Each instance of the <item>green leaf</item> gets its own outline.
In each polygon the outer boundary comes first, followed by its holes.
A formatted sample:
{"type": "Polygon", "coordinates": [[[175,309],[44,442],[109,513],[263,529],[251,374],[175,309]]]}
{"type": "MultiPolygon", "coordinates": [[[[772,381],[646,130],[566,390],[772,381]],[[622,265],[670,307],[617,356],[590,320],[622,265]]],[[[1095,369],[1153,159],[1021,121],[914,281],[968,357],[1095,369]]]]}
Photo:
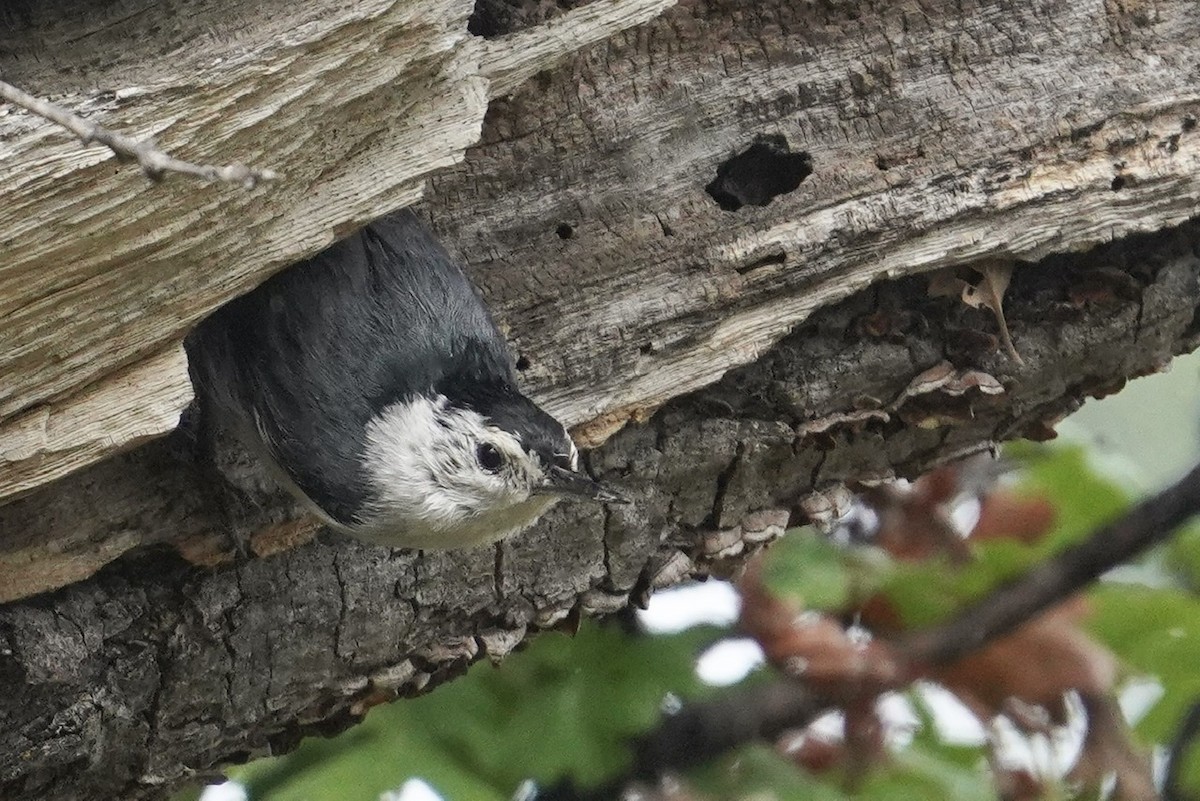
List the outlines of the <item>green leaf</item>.
{"type": "Polygon", "coordinates": [[[930,799],[953,799],[957,801],[995,801],[996,794],[981,746],[966,747],[942,743],[928,722],[915,732],[911,743],[870,770],[855,793],[844,789],[844,773],[836,769],[819,775],[810,774],[765,745],[749,746],[689,774],[689,781],[709,797],[726,801],[770,799],[804,801],[926,801],[930,799]]]}
{"type": "Polygon", "coordinates": [[[1194,740],[1183,751],[1180,755],[1180,764],[1177,775],[1176,785],[1179,792],[1177,797],[1194,799],[1200,797],[1200,741],[1194,740]]]}
{"type": "Polygon", "coordinates": [[[986,543],[976,549],[976,560],[966,566],[952,565],[947,558],[935,558],[919,563],[898,564],[881,590],[897,611],[906,628],[926,627],[941,622],[957,611],[987,594],[991,589],[1021,574],[1041,559],[1040,550],[1015,541],[998,540],[986,543]]]}
{"type": "Polygon", "coordinates": [[[925,801],[929,799],[953,799],[957,801],[995,801],[996,793],[992,780],[986,769],[981,749],[944,745],[931,738],[921,738],[895,754],[889,763],[872,772],[854,798],[863,801],[925,801]]]}
{"type": "Polygon", "coordinates": [[[688,782],[708,797],[725,801],[844,801],[846,794],[828,777],[815,776],[798,767],[767,745],[756,744],[743,747],[689,773],[688,782]]]}
{"type": "Polygon", "coordinates": [[[789,600],[804,609],[840,609],[871,594],[883,580],[890,568],[890,559],[880,549],[862,546],[840,546],[811,527],[806,526],[790,531],[767,552],[763,573],[764,583],[775,596],[789,600]]]}
{"type": "Polygon", "coordinates": [[[233,770],[230,775],[246,783],[253,801],[303,801],[336,798],[340,801],[374,801],[380,793],[399,787],[410,777],[422,778],[451,801],[506,801],[523,779],[531,778],[546,786],[568,774],[581,786],[600,781],[627,767],[629,738],[655,724],[668,692],[687,699],[710,693],[695,676],[694,664],[697,653],[719,635],[718,630],[700,627],[669,636],[628,636],[616,628],[586,625],[574,639],[544,634],[498,669],[478,663],[466,675],[425,696],[373,709],[363,723],[332,740],[307,739],[294,754],[233,770]]]}
{"type": "Polygon", "coordinates": [[[1057,515],[1053,529],[1037,546],[1040,551],[1048,554],[1080,539],[1123,512],[1133,500],[1126,483],[1081,443],[1057,442],[1050,444],[1016,442],[1005,446],[1004,454],[1020,463],[1022,468],[1017,489],[1048,498],[1055,504],[1057,515]]]}
{"type": "Polygon", "coordinates": [[[952,566],[947,559],[932,559],[924,562],[898,565],[882,588],[907,627],[925,627],[941,622],[958,610],[982,597],[997,586],[1015,578],[1052,554],[1081,539],[1125,510],[1132,499],[1121,482],[1111,477],[1083,446],[1070,442],[1045,445],[1018,442],[1005,447],[1005,454],[1022,465],[1017,490],[1051,499],[1056,508],[1056,521],[1051,531],[1037,543],[1026,544],[1012,540],[995,540],[974,545],[976,560],[967,566],[952,566]]]}
{"type": "Polygon", "coordinates": [[[1200,521],[1193,521],[1172,537],[1165,549],[1166,568],[1186,587],[1193,592],[1200,592],[1200,521]]]}
{"type": "Polygon", "coordinates": [[[1179,590],[1110,583],[1100,584],[1091,594],[1094,610],[1087,627],[1131,668],[1160,682],[1164,694],[1136,726],[1137,731],[1151,743],[1167,743],[1186,711],[1200,694],[1200,600],[1179,590]]]}

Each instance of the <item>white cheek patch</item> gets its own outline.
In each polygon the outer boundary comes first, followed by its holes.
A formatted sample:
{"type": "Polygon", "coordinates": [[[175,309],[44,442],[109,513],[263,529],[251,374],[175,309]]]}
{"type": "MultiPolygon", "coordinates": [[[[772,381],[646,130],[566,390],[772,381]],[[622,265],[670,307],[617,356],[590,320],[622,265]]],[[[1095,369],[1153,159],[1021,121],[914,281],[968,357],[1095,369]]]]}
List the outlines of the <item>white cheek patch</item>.
{"type": "Polygon", "coordinates": [[[368,424],[364,467],[369,485],[375,497],[358,524],[350,533],[380,543],[413,547],[460,547],[509,535],[533,522],[545,507],[528,503],[534,480],[526,464],[529,460],[514,434],[489,426],[481,415],[469,410],[450,407],[445,398],[419,398],[390,406],[368,424]],[[505,459],[499,472],[489,472],[479,464],[476,450],[481,441],[493,444],[505,459]]]}

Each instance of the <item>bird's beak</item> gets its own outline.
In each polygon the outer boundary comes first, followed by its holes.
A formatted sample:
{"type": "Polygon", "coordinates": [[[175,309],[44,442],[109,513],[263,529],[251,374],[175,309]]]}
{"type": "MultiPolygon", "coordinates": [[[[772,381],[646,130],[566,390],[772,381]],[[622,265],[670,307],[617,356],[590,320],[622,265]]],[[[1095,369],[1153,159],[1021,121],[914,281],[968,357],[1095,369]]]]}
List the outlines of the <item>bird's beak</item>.
{"type": "Polygon", "coordinates": [[[538,492],[592,500],[603,503],[630,504],[630,500],[612,488],[591,479],[584,474],[576,472],[555,465],[548,468],[543,484],[539,487],[538,492]]]}

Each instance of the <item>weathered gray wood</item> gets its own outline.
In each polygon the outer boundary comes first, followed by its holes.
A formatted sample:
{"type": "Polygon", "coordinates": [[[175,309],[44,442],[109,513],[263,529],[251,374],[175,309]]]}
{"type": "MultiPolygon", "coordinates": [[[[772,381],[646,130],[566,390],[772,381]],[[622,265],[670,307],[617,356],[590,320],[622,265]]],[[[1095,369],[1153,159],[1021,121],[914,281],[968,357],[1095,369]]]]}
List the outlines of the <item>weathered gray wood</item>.
{"type": "Polygon", "coordinates": [[[489,96],[506,91],[575,50],[656,15],[673,0],[606,0],[504,39],[484,40],[466,32],[470,0],[370,0],[354,3],[154,3],[125,0],[108,4],[33,4],[8,10],[17,27],[0,31],[0,75],[35,92],[64,91],[61,101],[131,135],[156,137],[165,150],[196,162],[238,160],[278,171],[283,178],[252,191],[224,184],[205,185],[173,176],[153,188],[100,145],[83,148],[58,128],[21,111],[0,107],[0,407],[0,498],[18,494],[171,428],[190,392],[183,361],[163,361],[197,320],[226,300],[367,221],[419,199],[424,176],[457,160],[477,140],[489,96]],[[89,411],[97,406],[127,403],[132,395],[142,402],[125,411],[121,426],[106,426],[89,411]],[[46,433],[54,419],[89,419],[86,424],[46,433]],[[142,55],[131,60],[130,40],[146,43],[142,55]],[[85,68],[86,82],[65,78],[85,68]]]}
{"type": "MultiPolygon", "coordinates": [[[[989,0],[971,3],[776,3],[748,7],[692,3],[584,55],[499,102],[462,168],[436,174],[438,225],[457,239],[529,351],[552,344],[562,355],[529,371],[556,412],[576,423],[595,421],[588,438],[596,442],[627,420],[754,358],[814,309],[881,278],[999,254],[1030,258],[1177,223],[1191,215],[1200,196],[1200,139],[1185,122],[1200,113],[1191,56],[1200,10],[1188,0],[1146,3],[989,0]],[[703,190],[721,163],[758,134],[779,134],[814,158],[815,170],[799,189],[764,208],[722,213],[703,190]],[[602,304],[562,271],[571,264],[605,290],[602,304]],[[572,225],[572,240],[553,236],[560,221],[572,225]]],[[[72,19],[29,5],[40,34],[0,33],[0,72],[37,90],[66,90],[68,64],[83,63],[89,81],[110,91],[90,104],[110,122],[161,136],[164,145],[198,159],[236,158],[281,169],[287,181],[251,192],[174,180],[154,190],[115,167],[102,148],[83,149],[19,114],[1,116],[0,321],[0,466],[0,496],[20,492],[129,444],[123,433],[103,440],[84,426],[75,441],[39,442],[20,410],[76,405],[88,384],[93,396],[125,393],[115,371],[162,387],[158,365],[136,365],[172,346],[198,315],[349,228],[418,196],[420,178],[456,160],[475,139],[487,100],[592,37],[644,20],[663,9],[662,2],[595,3],[558,20],[559,27],[486,41],[464,33],[469,3],[272,4],[265,11],[215,1],[183,15],[175,4],[124,1],[93,38],[112,43],[151,29],[167,36],[161,53],[139,61],[65,47],[72,19]],[[182,46],[203,30],[207,48],[182,46]]],[[[164,424],[186,390],[184,373],[174,370],[171,391],[128,424],[133,436],[164,424]]]]}
{"type": "MultiPolygon", "coordinates": [[[[545,24],[489,40],[466,37],[462,3],[336,3],[15,0],[0,15],[0,74],[30,89],[80,98],[81,88],[143,87],[142,95],[94,100],[107,122],[162,134],[164,147],[200,161],[241,160],[279,169],[292,182],[251,192],[173,180],[158,187],[12,112],[0,117],[0,444],[0,483],[26,494],[0,508],[0,594],[6,599],[62,588],[0,607],[0,681],[15,690],[1,700],[0,797],[146,796],[235,755],[287,748],[300,732],[348,725],[374,697],[439,681],[482,647],[500,647],[576,607],[610,611],[649,586],[735,565],[739,553],[768,537],[811,490],[903,472],[1022,433],[1039,435],[1064,409],[1196,345],[1197,230],[1126,244],[1078,259],[1054,257],[1017,271],[1007,310],[1023,368],[989,347],[987,314],[926,297],[924,278],[886,279],[1004,254],[1031,259],[1177,223],[1194,214],[1200,179],[1193,45],[1200,31],[1200,7],[1186,0],[1143,3],[1058,0],[686,3],[539,73],[544,58],[581,46],[562,33],[592,13],[617,28],[660,7],[602,0],[545,24]],[[576,427],[597,472],[630,488],[639,503],[610,513],[568,507],[499,551],[419,556],[324,540],[234,566],[190,568],[159,548],[117,558],[138,546],[170,543],[198,561],[216,561],[224,524],[186,450],[162,439],[82,467],[166,426],[187,393],[171,348],[202,311],[378,211],[416,197],[423,175],[430,178],[422,211],[470,267],[511,334],[529,390],[576,427]],[[762,136],[780,136],[811,159],[813,174],[768,205],[724,212],[705,190],[724,163],[762,136]],[[165,399],[119,416],[112,431],[89,425],[97,409],[112,409],[116,380],[136,381],[118,397],[165,399]],[[1004,390],[988,396],[952,380],[973,369],[1004,390]],[[10,459],[15,427],[36,444],[10,459]],[[950,360],[945,383],[913,380],[950,360]],[[83,419],[78,436],[54,421],[83,419]]],[[[312,532],[282,508],[253,517],[258,552],[286,549],[312,532]]]]}
{"type": "MultiPolygon", "coordinates": [[[[285,751],[305,732],[328,732],[353,723],[372,702],[429,688],[485,653],[498,657],[537,626],[551,625],[577,606],[588,612],[613,611],[656,584],[734,567],[741,555],[773,537],[808,491],[848,479],[911,475],[933,460],[986,448],[994,437],[1040,432],[1089,393],[1113,389],[1114,378],[1157,369],[1176,351],[1196,347],[1200,301],[1200,228],[1194,225],[1176,234],[1120,244],[1083,257],[1054,260],[1018,271],[1010,291],[1010,316],[1027,363],[1021,369],[974,336],[982,315],[945,299],[929,299],[921,279],[889,283],[816,314],[755,364],[731,373],[711,388],[675,401],[644,424],[629,426],[588,457],[597,476],[621,483],[637,502],[605,514],[593,506],[561,506],[529,533],[494,549],[423,555],[366,546],[329,537],[274,556],[209,570],[193,568],[160,551],[120,560],[96,576],[55,593],[0,607],[0,720],[0,798],[155,797],[183,778],[227,759],[285,751]],[[1005,388],[1000,395],[915,393],[912,379],[948,356],[994,376],[1005,388]],[[864,414],[865,397],[901,400],[864,414]]],[[[195,520],[187,474],[161,441],[67,479],[55,497],[57,526],[203,529],[207,520],[195,520]],[[97,511],[97,505],[145,484],[139,520],[129,507],[97,511]]],[[[2,510],[4,526],[41,526],[34,512],[42,491],[2,510]]]]}

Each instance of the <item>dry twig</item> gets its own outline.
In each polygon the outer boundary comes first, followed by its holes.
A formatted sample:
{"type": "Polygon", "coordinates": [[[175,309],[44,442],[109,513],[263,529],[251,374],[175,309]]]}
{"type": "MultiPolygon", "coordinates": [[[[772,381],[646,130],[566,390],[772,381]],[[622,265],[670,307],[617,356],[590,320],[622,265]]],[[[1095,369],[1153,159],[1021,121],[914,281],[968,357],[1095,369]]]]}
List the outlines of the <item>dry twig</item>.
{"type": "Polygon", "coordinates": [[[136,160],[147,177],[157,182],[169,171],[211,180],[239,183],[250,189],[261,181],[275,180],[278,176],[274,170],[251,168],[239,163],[222,166],[196,164],[171,157],[156,147],[151,139],[138,141],[87,120],[60,106],[32,95],[0,79],[0,98],[67,129],[78,137],[85,145],[96,142],[108,147],[121,160],[136,160]]]}

